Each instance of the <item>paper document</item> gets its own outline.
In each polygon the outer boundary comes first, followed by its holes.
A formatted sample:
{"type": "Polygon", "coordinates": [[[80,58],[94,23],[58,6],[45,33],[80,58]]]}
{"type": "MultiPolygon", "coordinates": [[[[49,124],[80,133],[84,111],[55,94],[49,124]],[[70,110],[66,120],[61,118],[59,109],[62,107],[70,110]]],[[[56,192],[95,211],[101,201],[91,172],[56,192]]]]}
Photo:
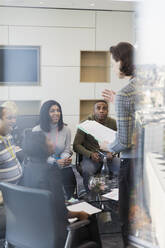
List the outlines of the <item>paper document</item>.
{"type": "Polygon", "coordinates": [[[111,143],[115,140],[116,136],[116,131],[113,130],[95,121],[91,120],[87,120],[77,125],[79,126],[77,127],[86,133],[92,135],[97,141],[101,142],[108,141],[110,143],[111,143]]]}
{"type": "Polygon", "coordinates": [[[69,218],[68,220],[70,224],[71,224],[78,220],[78,218],[69,218]]]}
{"type": "Polygon", "coordinates": [[[111,199],[117,201],[119,200],[119,189],[117,188],[113,189],[112,190],[112,191],[103,195],[105,197],[109,199],[111,199]]]}
{"type": "Polygon", "coordinates": [[[67,209],[71,211],[84,211],[89,214],[91,214],[89,215],[101,212],[101,210],[97,208],[86,202],[80,202],[82,203],[72,204],[74,205],[67,206],[67,209]]]}

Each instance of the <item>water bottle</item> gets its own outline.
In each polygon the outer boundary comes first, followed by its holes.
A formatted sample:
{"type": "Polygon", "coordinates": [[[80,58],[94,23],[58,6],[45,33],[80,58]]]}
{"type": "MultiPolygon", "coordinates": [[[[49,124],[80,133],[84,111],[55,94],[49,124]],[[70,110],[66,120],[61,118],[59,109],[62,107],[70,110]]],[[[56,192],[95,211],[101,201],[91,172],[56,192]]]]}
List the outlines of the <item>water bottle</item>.
{"type": "Polygon", "coordinates": [[[105,177],[109,178],[109,171],[107,163],[107,158],[105,155],[103,158],[103,163],[101,171],[101,175],[105,177]]]}

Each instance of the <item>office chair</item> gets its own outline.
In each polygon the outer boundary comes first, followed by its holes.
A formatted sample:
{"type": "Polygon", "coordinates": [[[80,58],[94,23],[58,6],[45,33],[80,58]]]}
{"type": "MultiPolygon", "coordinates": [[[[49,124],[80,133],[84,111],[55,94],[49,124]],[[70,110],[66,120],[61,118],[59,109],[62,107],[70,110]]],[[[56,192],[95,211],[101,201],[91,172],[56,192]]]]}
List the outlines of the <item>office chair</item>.
{"type": "Polygon", "coordinates": [[[58,221],[54,216],[55,211],[54,207],[52,193],[46,190],[36,189],[30,188],[11,184],[2,182],[0,185],[0,189],[2,190],[6,213],[6,248],[10,246],[7,245],[13,245],[17,248],[83,248],[96,248],[98,247],[96,243],[91,241],[84,242],[83,244],[77,245],[74,244],[74,235],[75,231],[89,224],[89,220],[81,221],[69,225],[67,230],[67,223],[61,228],[59,227],[64,224],[60,223],[60,215],[58,221]]]}
{"type": "Polygon", "coordinates": [[[6,227],[5,220],[6,222],[5,217],[5,210],[3,204],[1,205],[0,203],[0,239],[4,239],[5,237],[5,225],[6,227]]]}

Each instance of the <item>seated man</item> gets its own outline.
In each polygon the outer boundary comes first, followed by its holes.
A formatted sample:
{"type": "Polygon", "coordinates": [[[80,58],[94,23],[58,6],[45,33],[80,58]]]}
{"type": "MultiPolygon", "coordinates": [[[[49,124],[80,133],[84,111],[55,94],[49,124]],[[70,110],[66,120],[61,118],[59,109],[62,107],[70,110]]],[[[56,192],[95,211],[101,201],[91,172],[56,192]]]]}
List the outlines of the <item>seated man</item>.
{"type": "MultiPolygon", "coordinates": [[[[73,147],[74,151],[82,155],[83,155],[83,159],[81,163],[82,167],[83,180],[86,191],[89,192],[88,183],[90,175],[91,176],[97,173],[101,168],[102,164],[102,160],[98,152],[100,150],[98,142],[91,135],[87,134],[79,129],[78,129],[74,140],[73,147]]],[[[94,120],[107,127],[112,129],[116,131],[117,129],[116,125],[116,121],[108,116],[108,105],[106,101],[102,100],[99,101],[94,104],[94,111],[93,115],[88,117],[87,119],[90,120],[94,120]]],[[[107,159],[110,161],[112,158],[112,154],[107,152],[107,159]]]]}
{"type": "MultiPolygon", "coordinates": [[[[14,147],[12,136],[9,134],[11,125],[10,112],[7,108],[0,106],[0,182],[4,181],[5,182],[14,183],[18,183],[22,174],[22,168],[19,162],[16,157],[15,146],[14,147]]],[[[4,238],[5,236],[5,210],[3,204],[3,199],[0,191],[0,238],[4,238]]]]}
{"type": "Polygon", "coordinates": [[[18,127],[16,123],[17,118],[18,114],[18,108],[15,102],[13,101],[6,101],[0,106],[7,108],[9,113],[8,120],[9,118],[9,131],[12,136],[15,147],[16,153],[16,155],[20,163],[22,163],[24,158],[24,156],[23,152],[21,148],[22,144],[22,137],[23,139],[22,131],[18,127]]]}
{"type": "Polygon", "coordinates": [[[15,145],[19,145],[18,146],[20,145],[20,140],[18,140],[18,134],[15,134],[15,130],[17,129],[16,123],[16,119],[18,114],[18,108],[15,102],[11,101],[7,101],[5,102],[0,106],[7,108],[10,112],[10,118],[9,116],[10,121],[9,126],[10,124],[10,134],[12,135],[15,145]]]}
{"type": "Polygon", "coordinates": [[[17,183],[22,175],[22,168],[17,158],[16,159],[16,154],[15,147],[13,143],[13,139],[11,135],[9,134],[11,125],[10,115],[10,111],[7,108],[0,106],[0,181],[10,182],[13,183],[17,183]]]}

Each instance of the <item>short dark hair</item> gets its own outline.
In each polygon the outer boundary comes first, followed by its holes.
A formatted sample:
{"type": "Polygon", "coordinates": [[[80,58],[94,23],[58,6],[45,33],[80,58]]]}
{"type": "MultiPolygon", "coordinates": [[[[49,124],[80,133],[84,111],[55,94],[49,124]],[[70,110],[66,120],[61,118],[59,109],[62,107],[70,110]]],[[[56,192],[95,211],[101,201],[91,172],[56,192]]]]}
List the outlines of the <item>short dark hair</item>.
{"type": "Polygon", "coordinates": [[[60,113],[60,119],[58,123],[58,129],[59,131],[62,130],[62,129],[64,125],[62,111],[61,106],[58,102],[53,100],[49,100],[49,101],[44,102],[42,106],[41,105],[40,114],[40,126],[42,130],[46,132],[50,132],[51,126],[50,127],[51,121],[51,119],[49,115],[49,109],[52,107],[50,106],[57,105],[59,107],[60,113]]]}
{"type": "Polygon", "coordinates": [[[46,143],[46,137],[43,131],[33,131],[30,129],[26,129],[24,132],[24,136],[22,146],[23,150],[27,156],[31,157],[46,158],[49,156],[48,149],[46,143]]]}
{"type": "Polygon", "coordinates": [[[3,112],[5,108],[6,107],[0,106],[0,119],[2,119],[4,114],[3,112]]]}
{"type": "Polygon", "coordinates": [[[134,48],[130,43],[126,42],[120,42],[115,46],[111,46],[110,49],[110,53],[111,53],[113,58],[116,62],[120,61],[121,62],[120,69],[121,73],[122,73],[126,76],[133,76],[134,74],[134,48]]]}
{"type": "Polygon", "coordinates": [[[101,99],[101,100],[96,101],[94,105],[94,106],[98,103],[102,102],[106,104],[108,107],[108,102],[105,100],[101,99]]]}

